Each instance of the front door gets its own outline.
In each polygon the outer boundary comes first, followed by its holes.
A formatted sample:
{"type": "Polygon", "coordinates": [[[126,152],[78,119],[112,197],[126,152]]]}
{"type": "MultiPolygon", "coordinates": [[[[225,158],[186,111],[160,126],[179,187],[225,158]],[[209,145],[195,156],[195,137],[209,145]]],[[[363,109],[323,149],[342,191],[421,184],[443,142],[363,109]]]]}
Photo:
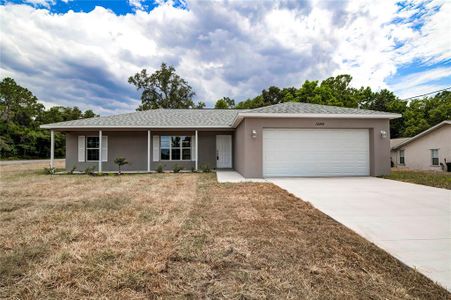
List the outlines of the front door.
{"type": "Polygon", "coordinates": [[[232,136],[230,135],[217,135],[216,138],[216,168],[232,168],[232,136]]]}

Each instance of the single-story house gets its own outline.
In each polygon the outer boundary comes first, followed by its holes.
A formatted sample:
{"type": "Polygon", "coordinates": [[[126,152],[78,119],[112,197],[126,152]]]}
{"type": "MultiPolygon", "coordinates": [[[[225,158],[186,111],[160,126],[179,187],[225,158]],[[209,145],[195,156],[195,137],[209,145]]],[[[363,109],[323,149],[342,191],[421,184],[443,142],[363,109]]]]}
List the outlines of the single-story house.
{"type": "Polygon", "coordinates": [[[81,172],[88,167],[95,166],[97,171],[115,171],[114,158],[125,157],[129,163],[123,169],[127,171],[151,172],[161,165],[166,169],[172,169],[176,163],[186,170],[197,169],[207,165],[212,169],[234,169],[247,178],[257,178],[278,176],[375,176],[388,174],[390,170],[390,151],[389,120],[401,116],[397,114],[368,110],[299,103],[284,103],[260,108],[244,110],[224,109],[160,109],[41,125],[41,128],[50,129],[52,138],[51,161],[53,166],[53,141],[54,131],[64,132],[66,137],[66,167],[69,171],[74,167],[81,172]]]}
{"type": "Polygon", "coordinates": [[[412,169],[415,170],[435,170],[437,171],[446,170],[446,163],[451,163],[451,122],[449,119],[448,121],[444,121],[428,129],[411,138],[393,139],[391,141],[391,158],[392,162],[395,167],[412,169]]]}

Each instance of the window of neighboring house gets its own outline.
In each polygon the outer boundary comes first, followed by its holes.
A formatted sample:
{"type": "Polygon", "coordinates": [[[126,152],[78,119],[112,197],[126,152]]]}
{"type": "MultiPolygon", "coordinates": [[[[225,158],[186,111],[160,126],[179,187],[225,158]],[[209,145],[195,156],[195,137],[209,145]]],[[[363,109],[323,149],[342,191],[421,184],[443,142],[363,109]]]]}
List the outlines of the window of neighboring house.
{"type": "Polygon", "coordinates": [[[87,157],[87,161],[98,161],[99,159],[99,137],[86,137],[86,147],[87,157]]]}
{"type": "Polygon", "coordinates": [[[160,156],[161,160],[191,160],[191,136],[160,136],[160,156]]]}
{"type": "Polygon", "coordinates": [[[400,165],[404,165],[405,163],[405,154],[404,150],[400,150],[399,153],[399,161],[400,165]]]}
{"type": "Polygon", "coordinates": [[[434,166],[438,166],[439,164],[439,160],[438,149],[431,149],[431,153],[432,165],[434,166]]]}

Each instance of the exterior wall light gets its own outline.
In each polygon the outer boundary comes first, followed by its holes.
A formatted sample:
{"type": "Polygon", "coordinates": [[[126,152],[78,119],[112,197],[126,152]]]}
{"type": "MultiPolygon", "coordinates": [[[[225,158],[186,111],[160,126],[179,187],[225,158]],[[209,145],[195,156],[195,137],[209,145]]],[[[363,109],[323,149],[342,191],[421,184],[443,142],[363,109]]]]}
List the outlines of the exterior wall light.
{"type": "Polygon", "coordinates": [[[382,138],[384,139],[387,138],[387,131],[383,130],[380,131],[381,137],[382,138]]]}
{"type": "Polygon", "coordinates": [[[257,136],[257,131],[256,130],[252,130],[251,135],[251,136],[254,140],[257,136]]]}

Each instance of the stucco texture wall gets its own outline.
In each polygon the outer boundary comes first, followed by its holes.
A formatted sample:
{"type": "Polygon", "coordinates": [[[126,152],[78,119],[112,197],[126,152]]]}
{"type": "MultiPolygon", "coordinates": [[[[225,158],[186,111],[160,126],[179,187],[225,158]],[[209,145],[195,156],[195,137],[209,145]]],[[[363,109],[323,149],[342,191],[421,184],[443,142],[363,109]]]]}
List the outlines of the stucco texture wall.
{"type": "Polygon", "coordinates": [[[354,129],[369,129],[370,165],[370,176],[376,176],[385,175],[390,173],[390,137],[382,138],[380,134],[381,130],[386,131],[389,135],[389,120],[385,119],[308,119],[294,118],[290,119],[284,118],[246,118],[241,123],[237,129],[236,136],[240,144],[235,146],[235,169],[241,173],[244,177],[251,178],[259,178],[263,176],[263,166],[262,137],[264,128],[310,128],[318,129],[322,128],[337,129],[343,128],[354,129]],[[252,130],[256,130],[257,134],[256,138],[251,137],[252,130]],[[323,124],[319,126],[316,124],[323,124]]]}

